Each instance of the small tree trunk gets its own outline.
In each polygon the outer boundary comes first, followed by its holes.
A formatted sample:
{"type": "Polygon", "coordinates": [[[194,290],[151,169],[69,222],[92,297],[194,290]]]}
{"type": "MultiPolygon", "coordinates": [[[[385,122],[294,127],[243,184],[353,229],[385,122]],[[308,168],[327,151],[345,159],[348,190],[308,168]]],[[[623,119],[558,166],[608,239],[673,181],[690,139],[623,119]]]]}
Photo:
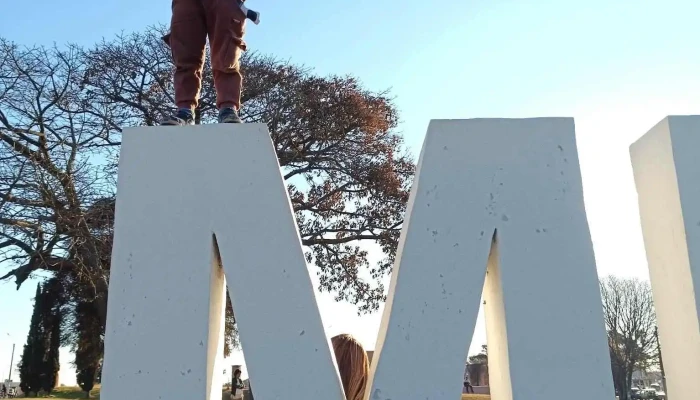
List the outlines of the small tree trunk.
{"type": "Polygon", "coordinates": [[[202,112],[202,111],[200,106],[199,106],[195,108],[194,116],[195,124],[197,125],[201,124],[202,112]]]}
{"type": "Polygon", "coordinates": [[[84,398],[88,399],[91,398],[91,391],[87,390],[89,391],[84,391],[84,398]]]}
{"type": "Polygon", "coordinates": [[[625,399],[629,399],[630,397],[630,393],[632,385],[632,379],[633,367],[631,368],[624,373],[626,373],[625,378],[625,386],[624,384],[625,392],[626,396],[625,399]]]}
{"type": "Polygon", "coordinates": [[[618,390],[619,392],[620,400],[629,400],[629,386],[626,379],[627,373],[624,368],[619,367],[617,371],[614,375],[614,380],[616,381],[618,390]]]}

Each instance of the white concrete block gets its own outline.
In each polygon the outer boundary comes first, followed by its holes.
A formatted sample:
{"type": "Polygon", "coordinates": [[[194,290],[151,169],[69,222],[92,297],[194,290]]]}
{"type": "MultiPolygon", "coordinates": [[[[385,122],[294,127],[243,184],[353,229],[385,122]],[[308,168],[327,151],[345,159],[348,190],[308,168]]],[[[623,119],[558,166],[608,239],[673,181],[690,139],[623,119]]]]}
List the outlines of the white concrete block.
{"type": "Polygon", "coordinates": [[[642,227],[656,311],[661,346],[667,382],[667,393],[670,399],[689,399],[698,398],[697,380],[700,375],[700,157],[700,116],[671,116],[664,119],[630,147],[631,157],[637,189],[642,227]]]}
{"type": "Polygon", "coordinates": [[[492,392],[494,400],[521,399],[559,400],[564,392],[568,400],[613,399],[614,393],[594,256],[584,205],[573,120],[565,118],[521,119],[432,120],[422,150],[412,190],[372,367],[373,375],[366,398],[373,400],[404,399],[455,399],[459,396],[467,351],[476,320],[482,288],[485,292],[492,392]],[[486,280],[487,260],[493,250],[486,280]],[[581,386],[583,378],[586,390],[571,390],[581,386]],[[496,247],[491,247],[495,233],[496,247]]]}
{"type": "Polygon", "coordinates": [[[263,124],[128,128],[124,133],[120,163],[113,257],[111,274],[102,394],[102,400],[220,399],[223,380],[222,346],[224,294],[224,277],[213,248],[213,234],[217,240],[239,325],[241,342],[246,355],[247,367],[258,399],[342,399],[343,393],[322,324],[300,244],[299,236],[269,134],[263,124]]]}

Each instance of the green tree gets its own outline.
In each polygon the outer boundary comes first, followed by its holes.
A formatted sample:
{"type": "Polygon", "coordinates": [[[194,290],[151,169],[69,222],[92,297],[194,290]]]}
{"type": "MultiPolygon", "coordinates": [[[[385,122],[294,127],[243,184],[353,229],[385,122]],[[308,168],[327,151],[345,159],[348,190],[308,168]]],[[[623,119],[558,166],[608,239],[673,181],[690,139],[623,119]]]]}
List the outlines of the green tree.
{"type": "Polygon", "coordinates": [[[84,392],[85,398],[91,398],[91,391],[93,390],[97,373],[97,367],[93,366],[88,366],[78,370],[77,373],[77,382],[80,387],[84,392]]]}
{"type": "Polygon", "coordinates": [[[27,339],[19,365],[20,383],[20,387],[24,393],[36,395],[41,389],[44,370],[44,362],[47,349],[42,324],[42,316],[41,312],[43,308],[42,300],[43,300],[41,285],[37,284],[35,299],[34,309],[31,320],[30,327],[27,339]]]}
{"type": "Polygon", "coordinates": [[[63,300],[61,291],[62,289],[60,282],[54,278],[46,282],[42,291],[42,317],[45,342],[47,345],[47,351],[43,366],[42,390],[48,395],[54,390],[57,384],[60,367],[59,350],[62,343],[61,325],[63,316],[62,307],[63,300]]]}
{"type": "Polygon", "coordinates": [[[488,349],[486,344],[483,344],[480,353],[469,357],[469,364],[488,364],[488,349]]]}
{"type": "Polygon", "coordinates": [[[47,377],[45,385],[43,389],[48,395],[57,387],[60,368],[60,359],[59,352],[61,344],[61,328],[60,321],[58,321],[52,325],[50,343],[47,364],[47,377]]]}
{"type": "Polygon", "coordinates": [[[99,312],[96,308],[94,303],[86,302],[76,304],[75,322],[76,326],[75,332],[77,336],[73,344],[73,349],[75,356],[74,364],[77,374],[77,382],[80,387],[85,393],[85,397],[89,398],[101,367],[103,352],[103,334],[101,322],[99,316],[99,312]]]}

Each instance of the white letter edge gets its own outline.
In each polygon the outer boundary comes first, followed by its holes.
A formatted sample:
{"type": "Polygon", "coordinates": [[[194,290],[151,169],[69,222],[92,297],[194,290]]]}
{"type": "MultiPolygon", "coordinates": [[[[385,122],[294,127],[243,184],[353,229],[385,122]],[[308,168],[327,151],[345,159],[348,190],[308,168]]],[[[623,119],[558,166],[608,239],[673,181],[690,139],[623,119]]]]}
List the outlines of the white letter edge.
{"type": "Polygon", "coordinates": [[[614,398],[596,267],[584,205],[573,120],[568,118],[544,118],[540,119],[514,119],[438,120],[430,123],[412,189],[372,367],[373,375],[366,397],[370,400],[455,400],[461,391],[464,366],[483,288],[485,293],[491,391],[493,399],[581,400],[614,398]],[[495,231],[495,242],[486,279],[485,275],[495,231]],[[584,385],[586,390],[571,390],[584,385]]]}
{"type": "Polygon", "coordinates": [[[668,116],[630,147],[631,158],[637,190],[642,228],[655,304],[659,334],[669,399],[689,399],[698,398],[698,379],[700,375],[700,141],[700,116],[668,116]]]}
{"type": "Polygon", "coordinates": [[[342,389],[323,327],[302,251],[298,232],[273,145],[265,124],[220,124],[183,127],[143,127],[127,129],[124,133],[119,169],[114,245],[111,269],[102,400],[206,399],[220,400],[224,379],[223,350],[224,276],[213,250],[212,237],[216,235],[234,307],[247,366],[256,399],[342,399],[342,389]]]}

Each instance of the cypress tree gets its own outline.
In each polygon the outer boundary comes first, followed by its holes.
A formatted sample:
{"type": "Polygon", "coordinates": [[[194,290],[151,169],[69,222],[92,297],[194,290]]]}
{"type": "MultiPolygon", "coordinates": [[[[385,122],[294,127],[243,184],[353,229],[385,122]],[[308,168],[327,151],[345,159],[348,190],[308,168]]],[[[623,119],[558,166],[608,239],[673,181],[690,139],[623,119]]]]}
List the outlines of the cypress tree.
{"type": "Polygon", "coordinates": [[[81,301],[76,306],[75,313],[77,336],[77,342],[75,346],[75,364],[77,375],[77,382],[86,395],[86,397],[90,397],[90,392],[94,387],[100,365],[101,365],[103,352],[102,329],[95,304],[88,302],[81,301]]]}
{"type": "Polygon", "coordinates": [[[77,382],[80,387],[85,393],[85,398],[90,398],[90,393],[94,387],[95,379],[97,372],[97,367],[93,366],[87,366],[77,371],[77,382]]]}
{"type": "Polygon", "coordinates": [[[44,310],[43,315],[45,344],[47,351],[43,368],[42,388],[46,394],[50,394],[57,385],[58,373],[60,368],[59,355],[59,351],[61,343],[62,302],[60,296],[60,285],[55,278],[45,284],[42,296],[42,302],[44,310]]]}
{"type": "Polygon", "coordinates": [[[33,393],[37,394],[41,388],[42,373],[45,356],[47,349],[45,345],[45,338],[43,334],[42,314],[43,306],[42,302],[43,298],[40,284],[38,284],[35,299],[34,309],[31,320],[29,332],[27,338],[27,342],[24,347],[19,367],[20,371],[20,387],[24,393],[29,394],[33,393]]]}
{"type": "Polygon", "coordinates": [[[58,386],[58,379],[60,368],[59,352],[61,344],[61,316],[59,311],[54,320],[52,326],[49,350],[48,355],[49,356],[47,366],[49,369],[49,377],[48,382],[50,386],[44,389],[49,393],[58,386]]]}

